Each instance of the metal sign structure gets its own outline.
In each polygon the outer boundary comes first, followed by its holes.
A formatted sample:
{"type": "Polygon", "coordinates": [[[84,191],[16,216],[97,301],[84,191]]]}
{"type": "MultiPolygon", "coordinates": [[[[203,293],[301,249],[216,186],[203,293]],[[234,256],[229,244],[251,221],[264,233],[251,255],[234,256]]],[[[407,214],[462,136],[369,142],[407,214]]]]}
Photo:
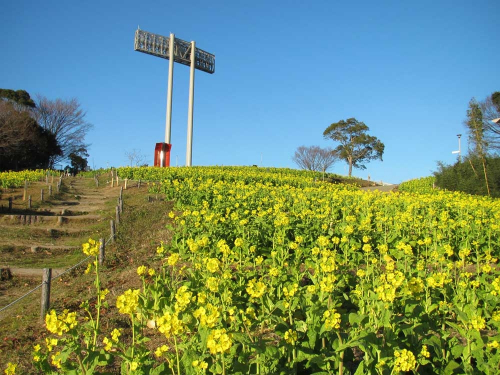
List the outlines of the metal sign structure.
{"type": "MultiPolygon", "coordinates": [[[[186,162],[186,166],[192,166],[192,144],[193,122],[194,92],[194,71],[197,69],[212,74],[215,72],[215,55],[214,55],[196,47],[195,41],[187,42],[178,38],[172,33],[167,37],[137,29],[135,35],[134,50],[169,60],[169,69],[167,97],[165,143],[169,146],[165,148],[170,152],[171,146],[171,124],[172,102],[173,80],[173,67],[175,62],[190,66],[190,80],[189,97],[188,120],[186,162]]],[[[170,166],[162,164],[164,160],[170,160],[169,156],[161,159],[161,166],[170,166]]]]}

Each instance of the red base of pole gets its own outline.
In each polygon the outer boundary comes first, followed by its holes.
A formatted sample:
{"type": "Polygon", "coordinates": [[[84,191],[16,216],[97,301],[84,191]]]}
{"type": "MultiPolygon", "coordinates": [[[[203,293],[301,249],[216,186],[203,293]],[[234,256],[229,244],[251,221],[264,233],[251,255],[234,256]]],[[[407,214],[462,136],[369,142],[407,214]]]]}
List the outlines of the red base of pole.
{"type": "Polygon", "coordinates": [[[172,145],[170,144],[165,143],[161,142],[163,143],[156,143],[155,149],[154,160],[154,166],[159,167],[169,167],[170,165],[170,153],[172,145]]]}

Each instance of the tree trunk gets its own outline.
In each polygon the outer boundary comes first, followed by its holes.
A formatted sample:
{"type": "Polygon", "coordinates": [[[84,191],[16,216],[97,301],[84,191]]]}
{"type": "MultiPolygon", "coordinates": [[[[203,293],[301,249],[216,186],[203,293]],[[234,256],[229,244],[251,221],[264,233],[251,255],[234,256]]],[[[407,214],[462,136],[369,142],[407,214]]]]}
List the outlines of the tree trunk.
{"type": "Polygon", "coordinates": [[[348,162],[349,162],[349,169],[348,176],[351,177],[352,173],[352,163],[353,165],[351,157],[348,162]]]}

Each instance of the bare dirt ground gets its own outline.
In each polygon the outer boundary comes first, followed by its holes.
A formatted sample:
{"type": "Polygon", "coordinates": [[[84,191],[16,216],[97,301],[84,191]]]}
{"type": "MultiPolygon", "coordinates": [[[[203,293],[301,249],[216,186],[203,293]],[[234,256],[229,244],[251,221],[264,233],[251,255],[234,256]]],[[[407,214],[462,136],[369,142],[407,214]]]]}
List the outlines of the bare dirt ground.
{"type": "Polygon", "coordinates": [[[396,187],[399,185],[390,185],[386,186],[376,186],[362,187],[361,190],[366,191],[372,191],[391,192],[398,188],[396,187]]]}
{"type": "Polygon", "coordinates": [[[28,199],[23,200],[24,188],[3,190],[1,193],[0,206],[0,269],[2,273],[0,284],[0,309],[23,295],[42,281],[43,268],[52,268],[52,278],[56,277],[86,257],[81,250],[81,244],[98,235],[108,239],[110,232],[110,219],[115,219],[114,211],[120,192],[120,187],[110,187],[103,178],[100,188],[96,188],[94,180],[75,177],[63,178],[60,194],[56,192],[57,179],[52,185],[53,196],[49,196],[46,182],[32,183],[25,197],[32,195],[32,208],[28,209],[28,199]],[[12,197],[12,209],[8,211],[8,199],[12,197]],[[40,194],[41,189],[45,190],[44,200],[42,203],[40,194]]]}

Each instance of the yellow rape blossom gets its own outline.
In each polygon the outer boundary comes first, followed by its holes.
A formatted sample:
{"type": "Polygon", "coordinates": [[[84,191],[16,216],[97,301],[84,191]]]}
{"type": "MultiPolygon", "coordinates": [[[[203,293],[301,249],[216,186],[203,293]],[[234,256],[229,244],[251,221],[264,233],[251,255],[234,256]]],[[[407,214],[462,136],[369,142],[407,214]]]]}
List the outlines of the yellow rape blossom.
{"type": "Polygon", "coordinates": [[[7,367],[4,372],[7,375],[14,375],[16,371],[17,366],[18,365],[10,362],[8,362],[7,365],[7,367]]]}
{"type": "Polygon", "coordinates": [[[92,239],[89,239],[87,243],[82,244],[82,249],[84,254],[88,256],[97,256],[99,252],[99,250],[100,242],[98,242],[92,239]]]}
{"type": "Polygon", "coordinates": [[[51,310],[45,317],[46,326],[47,330],[60,336],[65,333],[77,326],[76,312],[70,312],[65,309],[61,315],[57,316],[55,310],[51,310]]]}
{"type": "Polygon", "coordinates": [[[133,314],[138,306],[140,289],[135,290],[129,289],[117,298],[116,305],[120,313],[125,314],[133,314]]]}
{"type": "Polygon", "coordinates": [[[266,289],[266,285],[262,282],[255,279],[253,279],[248,282],[246,289],[247,293],[253,298],[258,298],[262,297],[266,289]]]}
{"type": "Polygon", "coordinates": [[[404,349],[400,351],[396,350],[394,354],[395,358],[394,365],[394,372],[401,372],[399,371],[407,372],[413,370],[416,366],[416,360],[414,354],[410,351],[404,349]]]}
{"type": "Polygon", "coordinates": [[[227,334],[225,329],[216,329],[211,331],[208,337],[207,342],[207,347],[212,355],[214,355],[228,352],[232,345],[232,339],[230,334],[227,334]]]}

